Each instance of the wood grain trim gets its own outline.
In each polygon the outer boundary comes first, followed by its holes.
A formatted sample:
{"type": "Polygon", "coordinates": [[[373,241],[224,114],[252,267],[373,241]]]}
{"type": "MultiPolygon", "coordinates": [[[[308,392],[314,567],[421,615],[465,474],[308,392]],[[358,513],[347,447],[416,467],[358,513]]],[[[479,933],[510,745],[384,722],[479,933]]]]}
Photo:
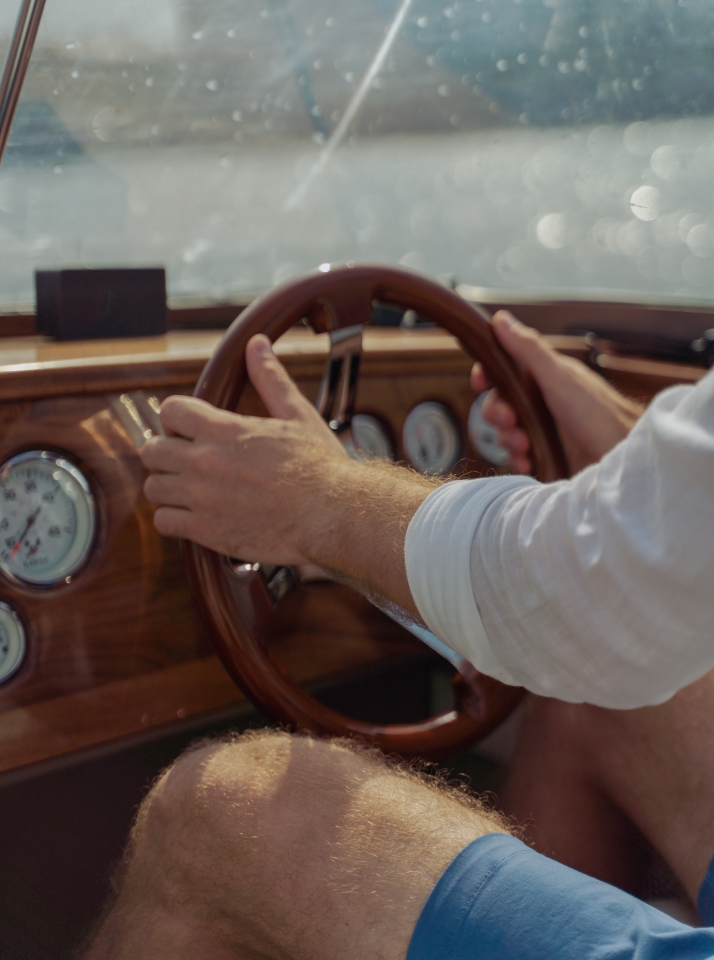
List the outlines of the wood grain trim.
{"type": "Polygon", "coordinates": [[[19,767],[197,715],[244,699],[214,655],[140,676],[4,712],[0,716],[0,772],[19,767]]]}
{"type": "MultiPolygon", "coordinates": [[[[175,723],[242,702],[246,699],[226,672],[216,656],[209,656],[124,680],[117,681],[88,690],[39,702],[0,713],[0,773],[175,723]]],[[[425,651],[414,643],[396,641],[381,643],[367,636],[352,637],[348,644],[339,645],[318,637],[312,639],[302,634],[297,642],[278,642],[281,665],[300,683],[327,681],[356,669],[406,658],[423,659],[425,651]]]]}
{"type": "MultiPolygon", "coordinates": [[[[213,331],[204,333],[173,333],[163,338],[54,344],[38,338],[4,343],[0,353],[0,402],[54,396],[65,396],[194,385],[222,336],[213,331]],[[17,357],[33,358],[17,363],[17,357]]],[[[470,364],[454,338],[439,331],[373,330],[364,337],[363,373],[368,376],[391,375],[408,370],[410,375],[461,371],[470,364]]],[[[316,337],[311,331],[296,330],[281,338],[275,349],[293,376],[320,378],[327,354],[327,337],[316,337]]]]}

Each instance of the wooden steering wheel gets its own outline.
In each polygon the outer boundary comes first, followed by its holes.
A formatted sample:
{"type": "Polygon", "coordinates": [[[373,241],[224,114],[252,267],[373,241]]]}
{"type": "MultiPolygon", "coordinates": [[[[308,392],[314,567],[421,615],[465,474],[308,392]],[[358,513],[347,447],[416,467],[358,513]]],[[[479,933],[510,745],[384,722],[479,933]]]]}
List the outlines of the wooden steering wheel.
{"type": "MultiPolygon", "coordinates": [[[[533,381],[518,370],[494,338],[487,313],[473,306],[443,286],[410,271],[378,265],[348,265],[290,280],[253,302],[233,323],[199,379],[194,395],[222,409],[235,411],[247,382],[245,351],[249,339],[261,332],[273,342],[304,318],[316,332],[330,334],[331,348],[317,406],[336,431],[349,430],[358,372],[362,328],[370,323],[375,301],[414,310],[456,336],[469,354],[481,362],[489,378],[512,405],[531,442],[535,476],[546,482],[566,476],[565,460],[555,426],[533,381]]],[[[294,581],[290,568],[266,568],[257,564],[236,562],[192,542],[185,544],[185,559],[194,594],[224,666],[249,699],[271,719],[318,735],[358,737],[390,753],[436,759],[454,754],[493,730],[516,706],[524,692],[477,673],[470,665],[455,677],[456,709],[415,724],[379,726],[350,719],[322,705],[286,676],[263,643],[275,607],[294,581]]]]}

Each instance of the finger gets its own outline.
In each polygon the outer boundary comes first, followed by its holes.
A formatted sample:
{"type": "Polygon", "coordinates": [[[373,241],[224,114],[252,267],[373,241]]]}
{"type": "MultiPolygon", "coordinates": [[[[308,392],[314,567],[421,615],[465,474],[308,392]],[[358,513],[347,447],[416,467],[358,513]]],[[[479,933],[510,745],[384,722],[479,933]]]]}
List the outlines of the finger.
{"type": "Polygon", "coordinates": [[[185,481],[176,475],[159,473],[150,475],[144,482],[144,493],[148,501],[153,504],[187,508],[190,504],[185,481]]]}
{"type": "Polygon", "coordinates": [[[155,512],[154,517],[154,527],[161,536],[172,537],[178,537],[184,539],[191,539],[195,526],[195,518],[190,510],[167,506],[159,506],[155,512]]]}
{"type": "Polygon", "coordinates": [[[482,415],[485,420],[492,425],[500,429],[511,429],[517,426],[517,418],[515,412],[510,405],[501,399],[496,391],[492,390],[485,399],[482,406],[482,415]]]}
{"type": "Polygon", "coordinates": [[[266,336],[259,334],[251,338],[246,349],[246,361],[251,382],[258,392],[272,417],[283,419],[294,419],[300,416],[308,402],[303,396],[283,366],[274,354],[269,340],[266,336]]]}
{"type": "Polygon", "coordinates": [[[498,432],[497,438],[498,444],[514,454],[525,454],[530,448],[530,441],[526,433],[518,428],[510,430],[502,430],[498,432]]]}
{"type": "Polygon", "coordinates": [[[545,386],[559,362],[558,355],[548,341],[535,330],[518,321],[509,311],[501,310],[493,316],[493,326],[498,340],[508,353],[533,375],[541,388],[545,386]]]}
{"type": "Polygon", "coordinates": [[[488,380],[481,364],[477,362],[475,362],[471,370],[470,377],[470,385],[475,394],[481,394],[491,386],[490,382],[488,380]]]}
{"type": "Polygon", "coordinates": [[[511,468],[515,473],[522,474],[527,474],[531,473],[531,462],[527,457],[520,455],[512,457],[510,464],[511,468]]]}
{"type": "Polygon", "coordinates": [[[149,470],[164,473],[177,473],[184,469],[186,454],[190,448],[191,442],[179,437],[155,437],[148,439],[139,452],[140,457],[145,467],[149,470]]]}
{"type": "Polygon", "coordinates": [[[167,435],[172,435],[190,440],[195,439],[215,417],[215,408],[204,401],[193,397],[178,396],[174,395],[169,397],[162,402],[160,413],[160,420],[167,435]]]}

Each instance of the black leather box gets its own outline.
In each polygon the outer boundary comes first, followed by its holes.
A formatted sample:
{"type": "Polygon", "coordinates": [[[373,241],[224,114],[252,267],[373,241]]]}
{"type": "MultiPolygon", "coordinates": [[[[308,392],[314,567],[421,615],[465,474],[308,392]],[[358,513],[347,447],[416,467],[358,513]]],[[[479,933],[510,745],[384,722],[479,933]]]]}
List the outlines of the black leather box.
{"type": "Polygon", "coordinates": [[[166,333],[166,281],[164,268],[129,268],[125,269],[70,269],[35,272],[37,309],[37,333],[61,340],[134,337],[159,335],[166,333]]]}

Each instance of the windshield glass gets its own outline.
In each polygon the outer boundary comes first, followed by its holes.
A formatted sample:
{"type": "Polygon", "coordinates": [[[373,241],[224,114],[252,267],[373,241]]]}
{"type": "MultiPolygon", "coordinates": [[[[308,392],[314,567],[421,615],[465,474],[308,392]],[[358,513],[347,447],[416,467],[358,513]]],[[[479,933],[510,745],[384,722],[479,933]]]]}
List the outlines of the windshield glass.
{"type": "MultiPolygon", "coordinates": [[[[0,307],[33,302],[33,270],[66,266],[165,265],[172,300],[237,301],[324,261],[369,260],[408,265],[443,279],[537,296],[635,297],[714,301],[714,4],[706,0],[352,0],[49,0],[0,173],[0,307]]],[[[0,29],[6,47],[16,12],[7,1],[0,12],[0,29]]]]}

